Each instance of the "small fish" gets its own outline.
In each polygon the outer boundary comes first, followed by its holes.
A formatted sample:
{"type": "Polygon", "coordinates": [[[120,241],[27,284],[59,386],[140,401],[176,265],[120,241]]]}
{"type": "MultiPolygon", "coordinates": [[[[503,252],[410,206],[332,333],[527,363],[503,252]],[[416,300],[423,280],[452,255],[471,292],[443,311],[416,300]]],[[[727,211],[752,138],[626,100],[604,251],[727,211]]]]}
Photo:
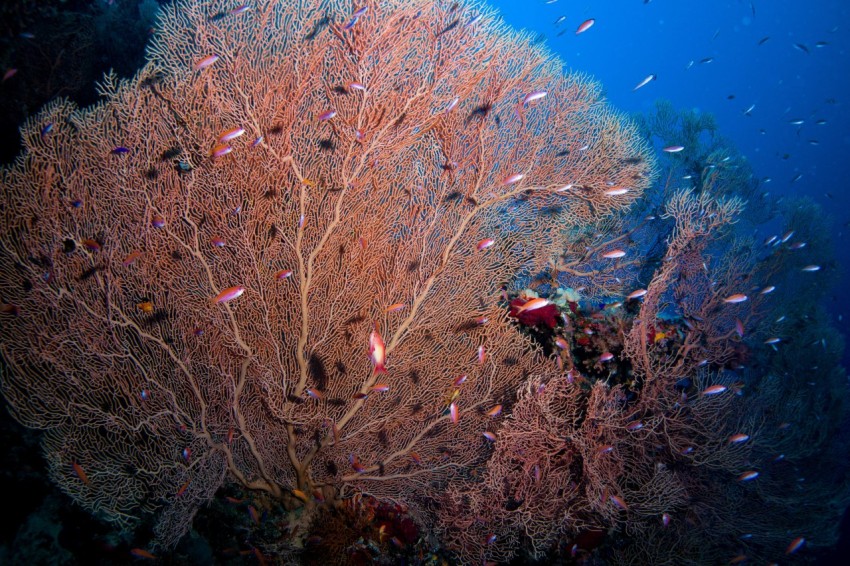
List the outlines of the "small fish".
{"type": "Polygon", "coordinates": [[[610,352],[605,352],[600,356],[599,361],[602,362],[606,362],[610,361],[614,359],[614,355],[610,352]]]}
{"type": "Polygon", "coordinates": [[[803,175],[801,174],[797,174],[796,176],[791,179],[790,184],[791,184],[795,183],[801,179],[803,175]]]}
{"type": "Polygon", "coordinates": [[[236,15],[241,14],[250,10],[251,10],[251,6],[247,4],[243,4],[231,9],[228,13],[231,15],[236,15]]]}
{"type": "Polygon", "coordinates": [[[764,341],[765,344],[769,345],[773,345],[778,343],[781,342],[781,338],[777,337],[773,337],[764,341]]]}
{"type": "Polygon", "coordinates": [[[605,190],[604,193],[607,196],[619,196],[627,193],[631,190],[626,187],[617,187],[605,190]]]}
{"type": "Polygon", "coordinates": [[[369,355],[374,367],[374,373],[388,373],[385,367],[386,355],[386,348],[383,339],[379,333],[376,325],[370,334],[369,339],[369,355]]]}
{"type": "Polygon", "coordinates": [[[158,558],[151,553],[143,549],[139,548],[133,548],[130,552],[131,555],[138,558],[143,558],[152,560],[156,560],[158,558]]]}
{"type": "Polygon", "coordinates": [[[116,146],[109,152],[113,155],[123,155],[129,153],[130,150],[126,147],[122,146],[116,146]]]}
{"type": "Polygon", "coordinates": [[[743,113],[746,116],[750,116],[752,113],[756,106],[756,104],[752,104],[751,106],[746,109],[743,113]]]}
{"type": "Polygon", "coordinates": [[[744,334],[744,330],[743,323],[739,320],[741,319],[737,319],[735,320],[736,332],[739,337],[743,338],[744,334]]]}
{"type": "Polygon", "coordinates": [[[785,554],[792,554],[796,552],[803,547],[806,541],[804,537],[798,537],[791,541],[791,542],[786,549],[785,554]]]}
{"type": "Polygon", "coordinates": [[[404,309],[406,307],[405,303],[395,303],[383,309],[386,313],[397,312],[404,309]]]}
{"type": "Polygon", "coordinates": [[[93,239],[84,239],[81,243],[88,251],[93,252],[101,251],[101,247],[100,243],[93,239]]]}
{"type": "Polygon", "coordinates": [[[86,485],[90,485],[90,481],[82,467],[76,461],[72,462],[72,467],[74,471],[80,480],[86,485]]]}
{"type": "Polygon", "coordinates": [[[742,433],[731,435],[728,441],[730,444],[734,444],[746,442],[750,438],[749,435],[742,433]]]}
{"type": "Polygon", "coordinates": [[[758,41],[757,45],[760,46],[767,42],[770,38],[770,36],[765,36],[758,41]]]}
{"type": "Polygon", "coordinates": [[[656,74],[650,74],[639,83],[633,88],[633,92],[636,91],[646,85],[650,82],[658,79],[656,74]]]}
{"type": "Polygon", "coordinates": [[[233,286],[223,290],[218,294],[211,299],[211,302],[218,303],[225,303],[241,296],[245,292],[245,287],[241,286],[233,286]]]}
{"type": "Polygon", "coordinates": [[[535,298],[528,301],[522,305],[517,309],[517,314],[527,311],[535,310],[546,306],[552,304],[549,300],[542,298],[535,298]]]}
{"type": "Polygon", "coordinates": [[[624,257],[627,253],[623,250],[619,249],[615,249],[602,254],[602,257],[606,259],[616,259],[624,257]]]}
{"type": "Polygon", "coordinates": [[[723,302],[731,304],[735,304],[744,302],[748,300],[747,295],[741,293],[737,293],[727,297],[723,299],[723,302]]]}
{"type": "Polygon", "coordinates": [[[803,44],[799,43],[795,43],[794,42],[793,47],[802,52],[803,52],[808,55],[810,52],[807,46],[803,44]]]}
{"type": "Polygon", "coordinates": [[[212,237],[210,241],[213,246],[219,248],[223,247],[225,246],[225,242],[222,238],[218,237],[212,237]]]}
{"type": "Polygon", "coordinates": [[[805,119],[803,119],[795,118],[787,122],[791,125],[802,125],[805,123],[805,119]]]}
{"type": "Polygon", "coordinates": [[[480,345],[478,348],[477,353],[477,359],[479,364],[483,364],[485,361],[486,357],[486,353],[484,345],[480,345]]]}
{"type": "Polygon", "coordinates": [[[142,256],[142,252],[137,250],[132,252],[122,261],[122,266],[126,267],[132,264],[142,256]]]}
{"type": "Polygon", "coordinates": [[[615,506],[622,510],[628,510],[628,506],[623,499],[615,495],[610,495],[609,498],[615,506]]]}
{"type": "Polygon", "coordinates": [[[669,153],[677,153],[682,151],[685,149],[684,146],[678,145],[670,145],[672,146],[667,146],[662,149],[662,151],[669,153]]]}
{"type": "Polygon", "coordinates": [[[453,385],[456,387],[464,383],[467,379],[467,375],[463,375],[459,376],[453,380],[453,385]]]}
{"type": "Polygon", "coordinates": [[[184,447],[181,454],[184,460],[188,462],[190,460],[192,451],[191,452],[191,448],[187,447],[184,447]]]}
{"type": "Polygon", "coordinates": [[[761,295],[769,294],[775,290],[775,286],[768,286],[763,289],[760,292],[761,295]]]}
{"type": "Polygon", "coordinates": [[[194,67],[193,67],[195,71],[199,71],[208,67],[214,64],[219,58],[219,55],[212,54],[204,57],[195,62],[194,67]]]}
{"type": "Polygon", "coordinates": [[[500,415],[502,411],[502,406],[501,404],[497,404],[486,412],[485,414],[490,417],[495,417],[500,415]]]}
{"type": "Polygon", "coordinates": [[[457,424],[459,420],[458,408],[455,402],[452,402],[449,407],[450,416],[452,423],[457,424]]]}
{"type": "Polygon", "coordinates": [[[286,279],[290,277],[293,273],[293,271],[291,270],[285,270],[284,269],[277,271],[274,275],[275,279],[280,280],[286,279]]]}
{"type": "Polygon", "coordinates": [[[212,148],[210,152],[210,158],[217,159],[222,157],[228,154],[234,150],[231,146],[224,144],[218,144],[212,148]]]}
{"type": "Polygon", "coordinates": [[[663,513],[662,516],[662,524],[665,528],[668,527],[671,521],[671,516],[667,513],[663,513]]]}
{"type": "Polygon", "coordinates": [[[524,174],[518,173],[506,177],[502,182],[502,185],[510,185],[515,183],[519,181],[524,178],[524,174]]]}
{"type": "Polygon", "coordinates": [[[746,481],[750,481],[760,476],[758,471],[751,470],[743,473],[737,478],[740,482],[746,481]]]}
{"type": "Polygon", "coordinates": [[[459,97],[454,97],[456,98],[452,99],[444,111],[445,114],[447,114],[457,106],[459,102],[459,97]]]}
{"type": "Polygon", "coordinates": [[[219,136],[218,141],[219,143],[223,143],[229,141],[238,137],[245,133],[245,129],[240,127],[235,127],[224,132],[219,136]]]}
{"type": "Polygon", "coordinates": [[[154,308],[153,304],[149,301],[145,301],[137,304],[137,308],[146,314],[150,314],[154,312],[154,308]]]}
{"type": "Polygon", "coordinates": [[[54,127],[54,126],[53,122],[49,122],[44,126],[43,126],[40,132],[40,136],[44,139],[47,134],[51,133],[54,127]]]}
{"type": "Polygon", "coordinates": [[[163,217],[158,215],[154,215],[151,220],[151,222],[152,226],[156,228],[160,228],[164,227],[165,223],[165,221],[163,217]]]}
{"type": "Polygon", "coordinates": [[[644,296],[648,293],[646,289],[638,289],[630,293],[626,298],[626,300],[633,300],[644,296]]]}
{"type": "Polygon", "coordinates": [[[585,20],[577,29],[575,33],[578,35],[586,31],[595,24],[595,19],[590,18],[592,19],[585,20]]]}
{"type": "Polygon", "coordinates": [[[337,112],[334,110],[329,110],[317,116],[318,121],[326,121],[336,116],[337,112]]]}
{"type": "Polygon", "coordinates": [[[597,454],[601,455],[611,453],[614,449],[613,445],[602,445],[604,446],[600,446],[597,450],[597,454]]]}
{"type": "Polygon", "coordinates": [[[321,400],[324,399],[324,394],[320,391],[317,389],[313,388],[309,388],[304,392],[310,397],[317,400],[321,400]]]}
{"type": "Polygon", "coordinates": [[[292,494],[296,497],[304,502],[308,502],[308,496],[302,491],[298,489],[292,489],[292,494]]]}
{"type": "Polygon", "coordinates": [[[354,81],[350,81],[346,86],[348,90],[362,90],[360,91],[366,90],[366,87],[361,83],[354,81]]]}
{"type": "Polygon", "coordinates": [[[495,434],[489,431],[484,431],[482,434],[487,440],[491,442],[495,442],[496,438],[495,434]]]}
{"type": "Polygon", "coordinates": [[[527,94],[522,101],[523,105],[527,105],[531,102],[541,99],[547,96],[547,91],[538,90],[527,94]]]}
{"type": "Polygon", "coordinates": [[[150,399],[150,394],[149,390],[145,389],[142,389],[139,396],[142,401],[145,401],[150,399]]]}
{"type": "Polygon", "coordinates": [[[808,265],[802,268],[803,273],[804,272],[815,272],[820,270],[822,268],[818,265],[811,264],[813,265],[808,265]]]}
{"type": "Polygon", "coordinates": [[[478,251],[482,251],[492,246],[495,242],[495,240],[491,238],[487,238],[482,240],[478,243],[476,247],[478,251]]]}
{"type": "Polygon", "coordinates": [[[626,425],[626,429],[630,431],[636,431],[641,429],[644,427],[644,423],[640,420],[636,420],[631,422],[626,425]]]}
{"type": "Polygon", "coordinates": [[[701,393],[705,396],[716,395],[722,393],[727,390],[726,386],[717,384],[719,385],[714,385],[707,388],[701,393]]]}
{"type": "Polygon", "coordinates": [[[9,79],[13,77],[18,72],[18,68],[9,68],[4,74],[2,79],[2,83],[9,79]]]}
{"type": "Polygon", "coordinates": [[[713,62],[715,58],[711,57],[707,57],[699,61],[700,64],[709,64],[713,62]]]}
{"type": "Polygon", "coordinates": [[[562,337],[558,336],[555,340],[555,343],[557,347],[563,350],[565,350],[569,349],[569,345],[566,340],[562,337]]]}

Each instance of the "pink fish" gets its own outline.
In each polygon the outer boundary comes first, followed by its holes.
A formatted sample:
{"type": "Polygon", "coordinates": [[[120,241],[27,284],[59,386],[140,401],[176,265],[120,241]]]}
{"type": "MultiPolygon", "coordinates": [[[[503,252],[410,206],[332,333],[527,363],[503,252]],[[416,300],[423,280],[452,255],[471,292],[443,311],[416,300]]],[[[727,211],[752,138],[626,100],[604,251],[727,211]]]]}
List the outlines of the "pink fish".
{"type": "Polygon", "coordinates": [[[452,402],[449,407],[450,411],[450,416],[452,423],[457,424],[459,420],[459,417],[458,408],[455,402],[452,402]]]}
{"type": "Polygon", "coordinates": [[[750,438],[749,435],[742,433],[731,435],[728,441],[730,444],[734,444],[746,442],[750,438]]]}
{"type": "Polygon", "coordinates": [[[510,185],[515,183],[519,181],[523,178],[524,178],[524,174],[518,173],[516,173],[505,178],[502,183],[504,185],[510,185]]]}
{"type": "Polygon", "coordinates": [[[624,257],[627,253],[623,250],[619,249],[615,249],[602,254],[602,257],[606,259],[616,259],[624,257]]]}
{"type": "Polygon", "coordinates": [[[614,355],[610,352],[605,352],[600,356],[599,361],[602,362],[606,362],[610,361],[614,359],[614,355]]]}
{"type": "Polygon", "coordinates": [[[293,270],[278,270],[274,275],[275,279],[282,280],[288,278],[293,274],[293,270]]]}
{"type": "Polygon", "coordinates": [[[320,121],[325,121],[330,119],[336,116],[337,112],[334,110],[329,110],[319,115],[317,119],[320,121]]]}
{"type": "Polygon", "coordinates": [[[16,68],[9,68],[4,74],[2,79],[2,83],[9,79],[13,77],[18,71],[18,69],[16,68]]]}
{"type": "Polygon", "coordinates": [[[627,193],[631,190],[626,187],[616,187],[609,189],[605,190],[604,193],[607,196],[619,196],[627,193]]]}
{"type": "Polygon", "coordinates": [[[707,395],[706,396],[719,394],[726,391],[727,387],[723,385],[714,385],[707,388],[703,391],[703,395],[707,395]]]}
{"type": "Polygon", "coordinates": [[[239,127],[235,127],[224,132],[219,136],[218,140],[219,144],[236,138],[244,134],[245,132],[244,128],[239,127]]]}
{"type": "Polygon", "coordinates": [[[233,286],[223,290],[217,295],[211,299],[212,302],[217,303],[224,303],[237,298],[243,294],[246,288],[242,286],[233,286]]]}
{"type": "Polygon", "coordinates": [[[738,477],[738,481],[749,481],[754,479],[759,476],[759,471],[750,470],[752,471],[747,471],[743,473],[738,477]]]}
{"type": "Polygon", "coordinates": [[[578,27],[576,31],[576,35],[578,35],[586,31],[595,24],[595,19],[590,18],[585,21],[578,27]]]}
{"type": "Polygon", "coordinates": [[[492,246],[495,242],[495,240],[491,238],[481,240],[476,247],[478,251],[482,251],[492,246]]]}
{"type": "Polygon", "coordinates": [[[377,325],[369,335],[369,355],[374,367],[374,373],[388,373],[385,367],[386,355],[386,348],[383,340],[377,329],[377,325]]]}
{"type": "Polygon", "coordinates": [[[484,345],[480,345],[478,348],[477,353],[478,364],[482,364],[485,362],[486,358],[486,353],[484,345]]]}
{"type": "Polygon", "coordinates": [[[627,300],[631,300],[636,299],[642,297],[647,294],[647,290],[645,289],[638,289],[629,294],[626,298],[627,300]]]}
{"type": "Polygon", "coordinates": [[[204,69],[214,64],[219,58],[219,55],[212,54],[204,57],[200,59],[196,62],[194,66],[194,70],[197,71],[204,69]]]}
{"type": "Polygon", "coordinates": [[[535,310],[546,306],[552,303],[546,299],[542,298],[535,298],[528,301],[522,305],[517,309],[517,315],[523,312],[528,311],[535,310]]]}
{"type": "Polygon", "coordinates": [[[487,440],[491,442],[495,442],[496,438],[495,434],[489,431],[484,431],[482,434],[487,440]]]}
{"type": "Polygon", "coordinates": [[[735,304],[744,302],[748,300],[748,296],[742,293],[737,293],[727,297],[723,299],[723,302],[731,304],[735,304]]]}
{"type": "Polygon", "coordinates": [[[523,105],[527,105],[531,102],[541,99],[547,96],[547,92],[542,90],[537,90],[539,91],[534,91],[526,95],[523,100],[523,105]]]}

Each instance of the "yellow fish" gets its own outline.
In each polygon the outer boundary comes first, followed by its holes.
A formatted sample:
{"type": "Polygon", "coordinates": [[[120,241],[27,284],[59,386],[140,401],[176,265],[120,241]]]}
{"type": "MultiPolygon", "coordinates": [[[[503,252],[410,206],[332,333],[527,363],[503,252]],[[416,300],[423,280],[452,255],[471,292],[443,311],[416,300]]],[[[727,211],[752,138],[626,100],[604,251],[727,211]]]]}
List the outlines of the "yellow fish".
{"type": "Polygon", "coordinates": [[[149,301],[145,301],[145,302],[138,303],[136,306],[143,312],[147,314],[154,312],[154,308],[153,304],[149,301]]]}

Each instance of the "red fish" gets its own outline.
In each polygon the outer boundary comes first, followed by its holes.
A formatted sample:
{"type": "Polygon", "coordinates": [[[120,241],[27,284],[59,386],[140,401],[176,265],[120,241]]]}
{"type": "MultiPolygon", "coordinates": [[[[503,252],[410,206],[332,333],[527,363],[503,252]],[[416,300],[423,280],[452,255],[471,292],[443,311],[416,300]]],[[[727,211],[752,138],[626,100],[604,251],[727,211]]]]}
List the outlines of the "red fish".
{"type": "Polygon", "coordinates": [[[135,557],[148,559],[153,560],[157,559],[157,557],[151,553],[143,549],[139,548],[133,548],[130,552],[131,555],[135,557]]]}

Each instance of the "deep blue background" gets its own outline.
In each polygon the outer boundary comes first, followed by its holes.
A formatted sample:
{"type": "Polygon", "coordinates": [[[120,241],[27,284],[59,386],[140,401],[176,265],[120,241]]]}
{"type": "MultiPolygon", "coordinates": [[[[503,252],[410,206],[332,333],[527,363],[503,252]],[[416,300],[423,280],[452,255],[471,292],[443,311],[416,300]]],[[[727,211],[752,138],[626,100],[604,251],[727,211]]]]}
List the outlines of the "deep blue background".
{"type": "MultiPolygon", "coordinates": [[[[607,97],[615,107],[628,112],[652,111],[657,98],[669,99],[677,109],[694,109],[715,114],[721,135],[731,140],[750,162],[756,177],[772,179],[763,188],[775,194],[809,195],[831,215],[832,231],[841,279],[838,287],[829,297],[827,306],[845,337],[850,333],[850,268],[850,193],[847,180],[850,163],[850,116],[847,111],[850,100],[850,0],[695,0],[558,0],[548,5],[544,0],[488,0],[488,4],[498,8],[509,25],[529,30],[534,36],[545,33],[545,44],[573,70],[591,75],[601,82],[607,97]],[[633,93],[633,88],[649,74],[657,74],[657,80],[633,93]],[[591,17],[596,23],[580,36],[574,33],[580,24],[591,17]],[[752,103],[757,105],[749,117],[743,113],[752,103]],[[809,55],[793,46],[797,43],[807,46],[809,55]],[[795,119],[806,120],[802,127],[788,123],[795,119]],[[567,16],[563,23],[553,24],[561,15],[567,16]],[[759,47],[758,41],[768,35],[770,39],[759,47]],[[714,61],[701,65],[700,60],[711,57],[714,61]],[[799,174],[803,176],[792,185],[792,179],[799,174]]],[[[845,351],[845,368],[850,357],[845,351]]]]}

